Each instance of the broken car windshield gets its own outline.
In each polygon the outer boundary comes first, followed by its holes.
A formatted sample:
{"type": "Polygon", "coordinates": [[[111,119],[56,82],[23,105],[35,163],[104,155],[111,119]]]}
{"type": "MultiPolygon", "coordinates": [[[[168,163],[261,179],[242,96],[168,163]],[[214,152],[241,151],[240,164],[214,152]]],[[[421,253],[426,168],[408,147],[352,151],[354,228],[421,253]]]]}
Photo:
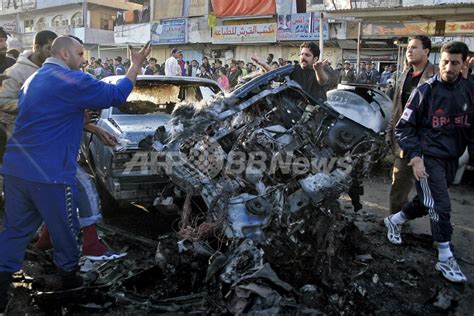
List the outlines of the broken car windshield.
{"type": "Polygon", "coordinates": [[[114,108],[111,113],[115,115],[126,114],[136,114],[171,113],[175,105],[182,101],[186,101],[194,103],[204,100],[209,100],[215,93],[210,87],[194,85],[159,84],[161,85],[136,86],[128,98],[126,103],[119,108],[114,108]]]}

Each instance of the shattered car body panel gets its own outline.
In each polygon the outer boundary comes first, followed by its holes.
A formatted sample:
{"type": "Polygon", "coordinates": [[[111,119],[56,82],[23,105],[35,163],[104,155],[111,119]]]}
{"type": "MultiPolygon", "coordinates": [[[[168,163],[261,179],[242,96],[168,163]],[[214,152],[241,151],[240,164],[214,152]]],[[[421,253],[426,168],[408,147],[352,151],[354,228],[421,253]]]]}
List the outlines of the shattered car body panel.
{"type": "MultiPolygon", "coordinates": [[[[189,102],[196,103],[207,100],[221,91],[216,82],[206,79],[190,77],[138,76],[136,84],[126,103],[119,108],[111,108],[103,110],[97,122],[98,126],[115,135],[120,144],[113,148],[105,146],[95,137],[88,133],[84,133],[81,145],[81,153],[88,161],[105,194],[114,202],[124,204],[131,202],[152,203],[160,187],[169,181],[168,177],[155,174],[146,164],[137,168],[128,166],[131,160],[147,161],[148,157],[146,153],[136,155],[138,150],[138,144],[141,139],[153,135],[158,127],[164,127],[169,121],[175,105],[181,102],[189,102]]],[[[104,81],[113,83],[122,78],[122,76],[105,77],[104,81]]]]}
{"type": "Polygon", "coordinates": [[[370,129],[376,133],[384,132],[387,128],[391,114],[392,102],[386,95],[378,90],[362,85],[339,85],[338,90],[332,90],[327,93],[328,103],[331,107],[339,113],[347,117],[353,121],[370,129]]]}

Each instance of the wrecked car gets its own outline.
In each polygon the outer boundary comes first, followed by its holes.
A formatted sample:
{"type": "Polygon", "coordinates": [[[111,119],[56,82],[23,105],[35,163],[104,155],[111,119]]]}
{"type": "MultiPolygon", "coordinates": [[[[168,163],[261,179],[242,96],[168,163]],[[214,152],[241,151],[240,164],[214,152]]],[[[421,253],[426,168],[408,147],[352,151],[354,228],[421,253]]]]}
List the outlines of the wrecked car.
{"type": "MultiPolygon", "coordinates": [[[[235,207],[223,207],[228,203],[239,205],[245,210],[258,199],[261,209],[277,208],[281,211],[288,208],[293,212],[322,202],[331,191],[319,185],[319,181],[340,193],[348,191],[356,210],[360,208],[359,197],[362,193],[360,180],[385,153],[384,134],[391,114],[391,101],[386,95],[379,91],[363,86],[348,86],[343,89],[328,91],[328,102],[320,104],[304,91],[299,84],[288,78],[294,67],[285,66],[253,79],[226,96],[214,99],[207,106],[198,108],[191,104],[182,104],[174,109],[168,128],[147,142],[142,149],[162,154],[160,166],[166,168],[171,181],[176,187],[187,192],[191,189],[203,200],[210,212],[231,212],[235,207]],[[233,168],[237,162],[243,164],[236,173],[233,168]],[[222,203],[220,194],[225,194],[228,198],[222,203]]],[[[155,204],[159,206],[160,200],[173,198],[162,191],[163,196],[158,195],[155,204]]]]}
{"type": "MultiPolygon", "coordinates": [[[[221,91],[217,83],[211,80],[191,77],[138,76],[136,84],[126,103],[120,109],[112,108],[103,110],[98,118],[97,125],[115,136],[121,142],[114,148],[104,146],[98,138],[88,133],[84,133],[81,145],[81,155],[86,158],[97,180],[103,200],[112,205],[122,205],[130,202],[151,203],[156,195],[161,183],[167,182],[168,178],[152,175],[146,167],[131,170],[124,172],[126,164],[138,150],[138,141],[148,135],[152,135],[158,127],[166,124],[169,120],[175,105],[183,101],[195,103],[208,100],[213,96],[221,91]]],[[[107,82],[114,82],[123,77],[114,76],[102,79],[107,82]]]]}

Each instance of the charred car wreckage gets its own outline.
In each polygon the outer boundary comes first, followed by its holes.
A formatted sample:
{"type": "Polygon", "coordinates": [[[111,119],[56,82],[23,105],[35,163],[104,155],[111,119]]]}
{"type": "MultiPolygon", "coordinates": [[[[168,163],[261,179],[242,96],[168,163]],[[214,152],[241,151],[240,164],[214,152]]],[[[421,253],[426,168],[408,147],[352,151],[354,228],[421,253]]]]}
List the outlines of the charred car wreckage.
{"type": "Polygon", "coordinates": [[[156,198],[154,204],[157,208],[172,207],[183,210],[183,220],[187,221],[190,210],[189,201],[194,198],[211,222],[221,221],[226,238],[233,239],[249,238],[255,240],[265,240],[265,228],[272,222],[286,220],[300,228],[307,224],[298,222],[308,208],[313,212],[316,207],[321,207],[323,214],[330,215],[336,206],[329,207],[343,191],[351,197],[355,212],[361,208],[359,198],[362,193],[361,179],[385,153],[383,137],[391,111],[391,101],[384,94],[366,87],[348,87],[328,92],[328,103],[318,102],[303,91],[297,83],[287,79],[293,68],[288,66],[265,74],[245,84],[226,97],[216,98],[211,102],[201,105],[183,103],[175,108],[167,127],[160,126],[154,134],[142,140],[139,145],[147,154],[147,163],[143,163],[145,156],[135,156],[128,164],[125,173],[145,165],[158,173],[168,175],[171,181],[156,198]]]}
{"type": "MultiPolygon", "coordinates": [[[[285,66],[257,77],[241,86],[228,95],[218,95],[210,101],[198,103],[184,102],[175,107],[169,121],[139,143],[140,150],[127,162],[123,172],[146,172],[169,178],[161,186],[154,202],[158,211],[176,212],[180,218],[176,232],[160,237],[157,243],[148,241],[140,243],[149,252],[140,252],[141,270],[137,272],[128,260],[93,267],[84,262],[82,269],[89,276],[90,286],[76,291],[73,297],[86,307],[108,308],[113,304],[150,312],[225,313],[279,313],[296,312],[325,313],[366,310],[368,302],[357,302],[367,291],[354,281],[368,269],[349,277],[343,271],[367,266],[366,262],[372,259],[358,241],[363,235],[341,210],[338,198],[345,193],[350,197],[355,211],[361,208],[359,197],[363,194],[361,179],[385,153],[384,132],[390,116],[391,100],[384,94],[368,87],[350,86],[328,92],[328,102],[319,102],[303,91],[299,84],[289,79],[293,66],[285,66]],[[97,301],[85,304],[92,296],[97,301]],[[351,297],[342,299],[343,291],[351,297]]],[[[71,293],[45,292],[36,293],[36,301],[47,305],[61,297],[71,297],[71,293]]],[[[377,284],[379,278],[375,274],[369,283],[377,284]]]]}

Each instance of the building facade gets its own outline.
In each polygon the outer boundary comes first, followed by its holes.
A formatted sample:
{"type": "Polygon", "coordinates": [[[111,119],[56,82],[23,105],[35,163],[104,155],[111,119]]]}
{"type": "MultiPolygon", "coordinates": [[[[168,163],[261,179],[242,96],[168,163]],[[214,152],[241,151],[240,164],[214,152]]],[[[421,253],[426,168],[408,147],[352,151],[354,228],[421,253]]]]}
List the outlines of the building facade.
{"type": "Polygon", "coordinates": [[[75,35],[83,41],[86,49],[96,56],[98,45],[111,43],[115,45],[114,36],[114,29],[118,12],[140,10],[142,5],[123,0],[89,0],[85,1],[71,0],[0,0],[0,25],[13,36],[9,40],[10,48],[28,49],[32,47],[33,38],[35,33],[45,29],[53,31],[61,35],[75,35]]]}

